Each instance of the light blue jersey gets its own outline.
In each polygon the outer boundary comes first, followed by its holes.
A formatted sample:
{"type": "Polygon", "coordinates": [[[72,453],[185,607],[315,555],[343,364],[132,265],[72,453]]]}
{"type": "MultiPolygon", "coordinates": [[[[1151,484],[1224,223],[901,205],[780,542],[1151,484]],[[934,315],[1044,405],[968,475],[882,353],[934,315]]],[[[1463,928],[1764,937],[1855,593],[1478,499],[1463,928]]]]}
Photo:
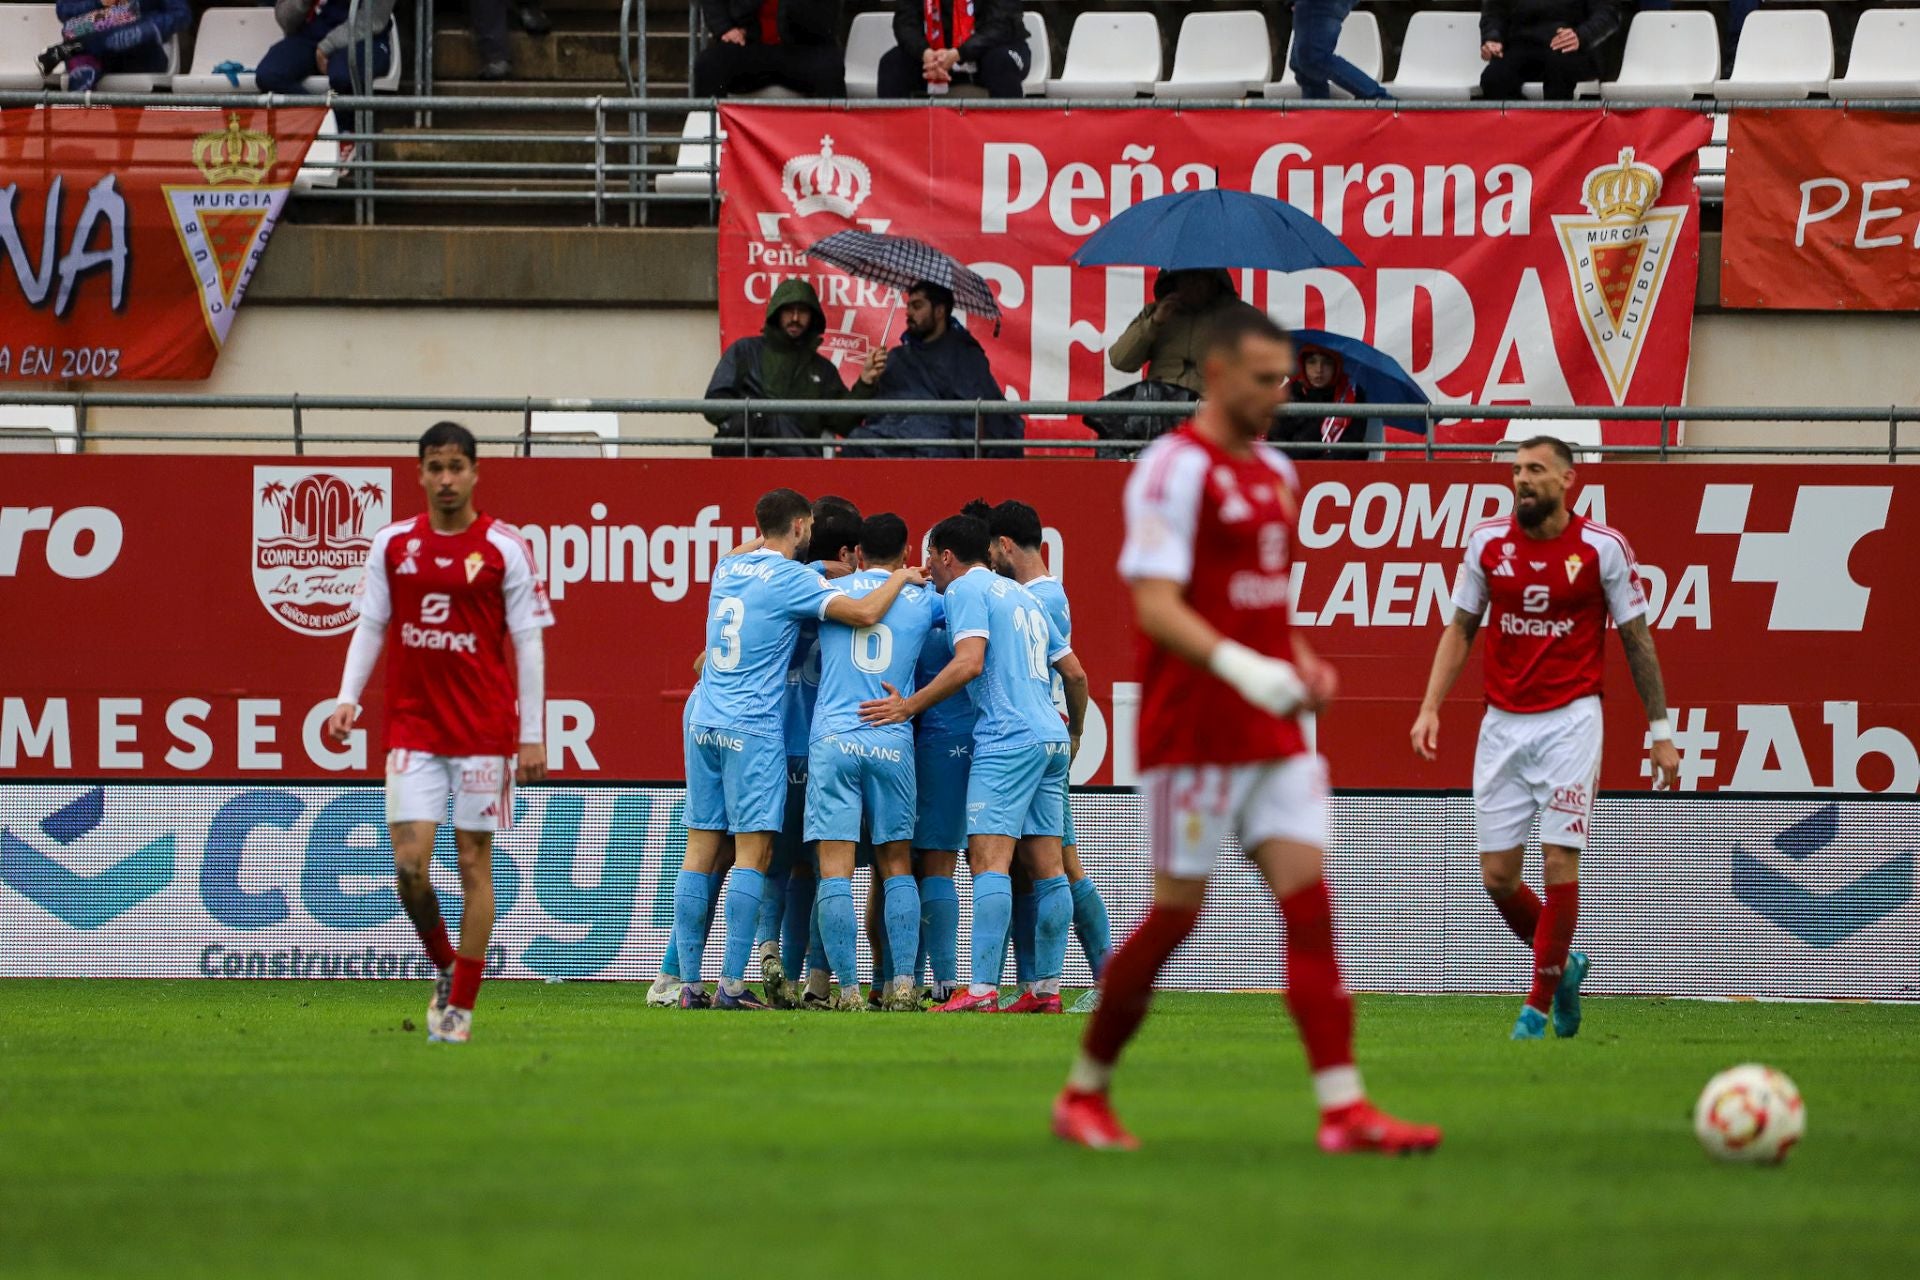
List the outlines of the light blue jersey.
{"type": "Polygon", "coordinates": [[[690,718],[693,725],[720,728],[786,743],[785,706],[788,674],[802,621],[820,618],[837,592],[822,575],[773,551],[764,549],[723,559],[715,569],[707,621],[707,655],[690,718]]]}
{"type": "MultiPolygon", "coordinates": [[[[971,741],[976,717],[970,686],[922,712],[916,722],[916,739],[925,742],[941,742],[953,740],[971,741]]],[[[953,653],[950,630],[943,620],[928,637],[920,652],[915,678],[916,688],[926,687],[952,661],[953,653]]]]}
{"type": "MultiPolygon", "coordinates": [[[[860,704],[887,696],[883,685],[890,685],[906,698],[917,688],[917,667],[921,649],[944,615],[940,597],[930,588],[911,585],[904,587],[880,624],[858,629],[827,620],[819,625],[819,686],[812,719],[811,742],[835,734],[860,733],[911,742],[912,729],[910,725],[866,726],[860,717],[860,704]]],[[[890,576],[886,571],[867,569],[836,581],[834,588],[857,600],[884,585],[890,576]]]]}
{"type": "Polygon", "coordinates": [[[1035,597],[1022,586],[979,565],[949,584],[944,599],[952,642],[978,637],[987,640],[984,669],[971,685],[977,716],[974,733],[975,758],[1051,743],[1065,744],[1070,737],[1051,697],[1051,666],[1072,650],[1035,597]]]}
{"type": "MultiPolygon", "coordinates": [[[[1066,594],[1058,580],[1050,575],[1043,575],[1024,584],[1029,592],[1039,603],[1064,642],[1071,647],[1072,641],[1071,611],[1066,594]]],[[[1057,710],[1063,717],[1067,712],[1063,679],[1055,670],[1051,676],[1051,694],[1057,710]]]]}

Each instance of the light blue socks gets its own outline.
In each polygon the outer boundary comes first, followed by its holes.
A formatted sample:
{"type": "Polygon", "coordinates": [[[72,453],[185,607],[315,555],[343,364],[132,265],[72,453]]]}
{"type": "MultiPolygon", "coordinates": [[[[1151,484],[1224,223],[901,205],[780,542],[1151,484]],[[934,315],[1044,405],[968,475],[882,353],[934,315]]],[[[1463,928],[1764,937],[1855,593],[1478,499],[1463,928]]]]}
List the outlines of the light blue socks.
{"type": "Polygon", "coordinates": [[[949,988],[957,982],[959,901],[956,883],[951,876],[931,876],[920,882],[921,916],[921,939],[931,970],[933,983],[949,988]]]}
{"type": "Polygon", "coordinates": [[[1103,898],[1089,876],[1071,884],[1074,932],[1077,936],[1094,979],[1098,981],[1112,948],[1110,919],[1103,898]]]}
{"type": "Polygon", "coordinates": [[[664,971],[675,974],[687,982],[700,982],[703,957],[712,899],[712,883],[706,874],[682,869],[676,880],[673,939],[668,950],[675,953],[666,957],[664,971]]]}
{"type": "Polygon", "coordinates": [[[1013,899],[1010,877],[1004,873],[983,872],[975,875],[973,882],[972,958],[972,992],[977,995],[997,989],[998,980],[1003,970],[1013,909],[1013,899]]]}
{"type": "Polygon", "coordinates": [[[1033,977],[1038,994],[1048,995],[1058,994],[1073,914],[1072,896],[1065,876],[1061,875],[1034,882],[1035,916],[1035,950],[1033,977]]]}
{"type": "Polygon", "coordinates": [[[735,866],[726,896],[727,934],[721,974],[723,981],[733,984],[743,982],[752,950],[755,931],[765,884],[765,874],[750,868],[735,866]]]}
{"type": "Polygon", "coordinates": [[[820,879],[816,900],[819,929],[826,959],[834,975],[844,990],[851,990],[858,985],[857,958],[858,928],[849,877],[834,877],[820,879]]]}
{"type": "Polygon", "coordinates": [[[889,976],[893,978],[912,978],[914,959],[918,952],[921,911],[920,895],[914,876],[908,874],[886,878],[883,885],[886,934],[891,963],[889,976]]]}

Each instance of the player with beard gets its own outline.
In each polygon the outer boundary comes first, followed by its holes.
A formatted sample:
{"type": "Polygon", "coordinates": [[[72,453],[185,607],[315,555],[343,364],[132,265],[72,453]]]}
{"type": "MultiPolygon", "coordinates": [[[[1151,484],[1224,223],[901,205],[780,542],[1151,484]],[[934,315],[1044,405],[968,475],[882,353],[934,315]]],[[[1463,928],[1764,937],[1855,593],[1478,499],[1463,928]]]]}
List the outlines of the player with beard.
{"type": "Polygon", "coordinates": [[[1580,988],[1590,968],[1588,956],[1570,949],[1579,913],[1579,858],[1591,835],[1594,795],[1602,757],[1602,656],[1609,617],[1617,625],[1636,688],[1649,718],[1649,763],[1655,789],[1670,787],[1679,774],[1664,688],[1633,552],[1620,532],[1570,512],[1565,499],[1577,482],[1571,451],[1562,440],[1541,435],[1519,443],[1512,467],[1515,511],[1471,529],[1453,593],[1454,616],[1442,635],[1410,741],[1424,760],[1438,757],[1440,705],[1464,667],[1484,615],[1488,637],[1484,671],[1486,704],[1474,765],[1473,794],[1484,885],[1505,922],[1533,954],[1530,989],[1510,1035],[1515,1040],[1542,1040],[1550,1016],[1557,1036],[1573,1037],[1581,1026],[1580,988]],[[1543,851],[1545,902],[1523,882],[1524,844],[1537,814],[1543,851]]]}

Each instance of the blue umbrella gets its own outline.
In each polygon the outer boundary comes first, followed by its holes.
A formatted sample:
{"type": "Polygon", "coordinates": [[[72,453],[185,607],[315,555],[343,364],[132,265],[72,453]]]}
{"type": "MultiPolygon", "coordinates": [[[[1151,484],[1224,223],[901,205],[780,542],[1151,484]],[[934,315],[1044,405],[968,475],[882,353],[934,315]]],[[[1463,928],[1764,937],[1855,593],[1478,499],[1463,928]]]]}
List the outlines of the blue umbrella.
{"type": "Polygon", "coordinates": [[[1316,267],[1353,267],[1363,265],[1350,249],[1315,219],[1291,205],[1269,197],[1231,190],[1208,189],[1163,195],[1130,207],[1086,239],[1070,259],[1079,266],[1135,265],[1174,270],[1215,268],[1290,271],[1316,267]]]}
{"type": "MultiPolygon", "coordinates": [[[[1345,335],[1314,329],[1296,329],[1291,332],[1297,347],[1318,346],[1340,357],[1348,377],[1370,404],[1431,404],[1429,396],[1394,359],[1373,346],[1345,335]]],[[[1381,418],[1386,426],[1419,434],[1426,434],[1427,422],[1422,417],[1381,418]]]]}

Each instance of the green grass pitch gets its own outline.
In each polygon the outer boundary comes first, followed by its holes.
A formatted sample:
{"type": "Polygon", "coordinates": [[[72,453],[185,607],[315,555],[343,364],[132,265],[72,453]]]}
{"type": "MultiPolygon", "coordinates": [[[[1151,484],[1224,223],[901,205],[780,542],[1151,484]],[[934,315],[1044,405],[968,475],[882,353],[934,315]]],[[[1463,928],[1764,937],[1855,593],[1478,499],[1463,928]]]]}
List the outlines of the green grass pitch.
{"type": "Polygon", "coordinates": [[[1512,999],[1362,997],[1362,1067],[1383,1106],[1446,1126],[1446,1145],[1430,1159],[1325,1158],[1312,1147],[1313,1112],[1296,1039],[1274,996],[1164,996],[1116,1085],[1116,1104],[1146,1145],[1132,1157],[1069,1150],[1046,1136],[1047,1111],[1083,1019],[649,1011],[640,984],[487,985],[471,1046],[431,1046],[401,1023],[421,1020],[425,984],[10,981],[0,984],[0,1275],[421,1276],[643,1275],[652,1277],[1201,1276],[1916,1276],[1920,1267],[1920,1007],[1589,1000],[1587,1030],[1574,1042],[1508,1044],[1512,999]],[[1768,1061],[1795,1076],[1808,1102],[1809,1136],[1782,1169],[1712,1165],[1690,1136],[1690,1103],[1711,1072],[1744,1060],[1768,1061]]]}

